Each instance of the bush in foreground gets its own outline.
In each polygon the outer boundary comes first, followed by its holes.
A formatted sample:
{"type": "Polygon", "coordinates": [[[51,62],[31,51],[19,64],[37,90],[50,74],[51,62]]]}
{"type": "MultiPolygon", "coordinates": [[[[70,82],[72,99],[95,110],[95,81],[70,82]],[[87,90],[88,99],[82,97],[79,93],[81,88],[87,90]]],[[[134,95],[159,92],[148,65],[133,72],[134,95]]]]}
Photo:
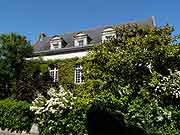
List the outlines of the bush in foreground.
{"type": "Polygon", "coordinates": [[[178,42],[179,36],[172,36],[173,28],[167,25],[167,26],[159,28],[147,28],[143,26],[129,24],[121,27],[117,27],[117,38],[96,46],[89,52],[87,56],[83,58],[82,62],[83,68],[83,73],[85,82],[83,86],[76,90],[76,96],[80,103],[87,106],[93,102],[101,102],[110,108],[121,111],[123,113],[126,120],[133,123],[141,128],[146,130],[148,134],[159,135],[163,134],[170,135],[175,135],[180,133],[180,126],[179,122],[180,118],[180,111],[179,107],[180,97],[180,78],[179,74],[180,60],[180,46],[178,42]]]}
{"type": "Polygon", "coordinates": [[[1,129],[7,129],[11,131],[21,132],[24,131],[29,132],[33,123],[34,117],[33,113],[29,110],[31,104],[30,104],[27,102],[23,101],[19,101],[12,99],[3,99],[5,100],[0,100],[0,125],[1,129]]]}
{"type": "Polygon", "coordinates": [[[67,133],[80,133],[83,126],[84,127],[85,126],[81,118],[81,112],[76,110],[74,107],[74,102],[75,98],[71,92],[67,90],[60,86],[59,89],[50,88],[48,91],[47,96],[47,97],[44,96],[39,94],[37,98],[34,100],[30,109],[35,112],[36,118],[36,122],[38,125],[40,133],[45,134],[67,133]]]}

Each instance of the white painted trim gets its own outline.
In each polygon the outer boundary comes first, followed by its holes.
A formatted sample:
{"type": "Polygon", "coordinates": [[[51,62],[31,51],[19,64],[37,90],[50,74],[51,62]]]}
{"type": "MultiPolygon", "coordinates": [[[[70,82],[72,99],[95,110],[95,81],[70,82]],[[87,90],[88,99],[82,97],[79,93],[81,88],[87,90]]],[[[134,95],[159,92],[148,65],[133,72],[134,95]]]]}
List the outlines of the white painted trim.
{"type": "MultiPolygon", "coordinates": [[[[88,51],[83,51],[81,52],[77,52],[64,54],[60,54],[45,56],[41,56],[42,59],[46,61],[49,60],[53,60],[64,59],[77,58],[75,57],[80,58],[81,58],[87,55],[88,53],[88,51]]],[[[32,58],[27,58],[30,59],[37,59],[40,57],[34,57],[32,58]]]]}
{"type": "Polygon", "coordinates": [[[155,16],[152,16],[153,26],[156,27],[156,21],[155,16]]]}

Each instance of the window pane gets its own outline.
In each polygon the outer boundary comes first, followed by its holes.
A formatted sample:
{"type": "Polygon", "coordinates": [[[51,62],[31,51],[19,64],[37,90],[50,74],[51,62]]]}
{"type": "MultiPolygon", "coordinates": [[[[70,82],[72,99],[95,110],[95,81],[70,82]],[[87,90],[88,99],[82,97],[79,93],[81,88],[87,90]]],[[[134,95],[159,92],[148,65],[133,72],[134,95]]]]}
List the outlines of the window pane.
{"type": "Polygon", "coordinates": [[[50,71],[49,69],[49,74],[51,77],[53,81],[53,82],[57,82],[58,80],[58,69],[54,68],[52,70],[52,67],[50,71]]]}
{"type": "Polygon", "coordinates": [[[110,40],[112,37],[113,36],[106,36],[106,40],[110,40]]]}
{"type": "Polygon", "coordinates": [[[82,67],[79,65],[80,64],[76,65],[76,69],[82,67]]]}
{"type": "Polygon", "coordinates": [[[84,42],[84,40],[79,40],[81,41],[78,41],[79,46],[83,46],[84,42]]]}
{"type": "Polygon", "coordinates": [[[77,66],[76,64],[75,71],[75,83],[82,83],[83,82],[82,78],[83,80],[82,75],[83,75],[82,72],[82,66],[78,64],[77,66]]]}
{"type": "Polygon", "coordinates": [[[55,73],[55,80],[57,83],[58,79],[58,70],[56,70],[55,73]]]}
{"type": "Polygon", "coordinates": [[[55,48],[58,48],[59,45],[57,44],[53,44],[54,49],[55,48]]]}

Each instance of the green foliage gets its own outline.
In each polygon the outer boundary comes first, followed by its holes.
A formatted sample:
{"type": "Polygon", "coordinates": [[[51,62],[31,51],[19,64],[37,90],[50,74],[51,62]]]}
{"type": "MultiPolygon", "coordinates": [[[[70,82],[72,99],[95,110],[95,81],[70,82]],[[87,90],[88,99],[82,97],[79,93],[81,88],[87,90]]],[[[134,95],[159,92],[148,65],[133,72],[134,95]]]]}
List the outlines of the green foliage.
{"type": "Polygon", "coordinates": [[[76,57],[75,59],[71,59],[61,60],[57,61],[59,72],[59,83],[62,84],[65,89],[74,90],[75,85],[74,84],[74,72],[75,66],[77,62],[78,59],[76,57]]]}
{"type": "Polygon", "coordinates": [[[48,72],[46,64],[41,64],[41,61],[37,60],[33,61],[35,60],[30,61],[30,60],[23,63],[24,68],[21,71],[19,79],[16,83],[16,87],[14,90],[13,96],[17,99],[20,100],[25,100],[30,102],[36,98],[38,92],[42,93],[44,95],[46,95],[47,91],[46,90],[52,85],[51,83],[51,79],[48,72]]]}
{"type": "Polygon", "coordinates": [[[179,70],[180,65],[180,48],[178,43],[177,45],[178,36],[172,36],[173,28],[167,25],[159,28],[154,28],[133,24],[129,24],[116,28],[118,38],[98,45],[90,51],[88,55],[82,61],[85,78],[85,84],[76,90],[75,94],[79,103],[80,104],[87,107],[94,102],[102,102],[108,107],[118,110],[121,110],[127,120],[144,129],[150,134],[178,134],[180,131],[179,120],[179,81],[180,79],[176,70],[179,70]]]}
{"type": "MultiPolygon", "coordinates": [[[[133,24],[129,24],[116,28],[117,32],[117,38],[95,46],[81,62],[83,65],[83,70],[85,78],[85,83],[82,85],[77,87],[73,95],[77,98],[73,100],[72,109],[68,108],[68,110],[57,107],[55,112],[63,110],[66,113],[53,113],[48,111],[52,110],[50,108],[47,112],[43,112],[52,99],[53,102],[55,100],[48,96],[43,96],[42,101],[44,102],[39,107],[41,108],[40,112],[42,112],[39,117],[41,122],[40,127],[41,132],[46,134],[51,133],[86,133],[87,129],[86,125],[87,121],[86,114],[92,104],[102,103],[111,110],[120,110],[124,116],[126,121],[141,128],[145,129],[148,134],[165,134],[169,135],[174,134],[179,134],[180,130],[179,120],[180,110],[179,111],[180,95],[179,89],[180,83],[179,69],[180,65],[180,48],[178,43],[177,45],[178,36],[172,36],[173,28],[168,25],[160,28],[154,28],[133,24]],[[46,118],[48,121],[41,121],[46,118]]],[[[54,65],[58,67],[59,71],[59,83],[67,90],[75,90],[74,80],[74,66],[78,63],[77,59],[69,59],[67,60],[62,60],[41,62],[40,70],[42,73],[46,73],[48,67],[54,65]]],[[[51,106],[53,109],[56,104],[51,106]]],[[[62,97],[58,97],[60,100],[62,97]]]]}
{"type": "Polygon", "coordinates": [[[78,58],[71,58],[73,59],[57,60],[41,61],[40,64],[41,68],[41,72],[48,71],[48,67],[55,66],[58,68],[59,77],[59,81],[58,83],[62,85],[65,89],[71,90],[71,91],[75,89],[74,78],[74,73],[75,65],[79,63],[79,62],[78,58]]]}
{"type": "Polygon", "coordinates": [[[61,87],[58,89],[50,88],[48,91],[48,96],[47,98],[40,94],[33,102],[31,108],[31,110],[35,112],[36,117],[36,121],[38,124],[40,132],[44,134],[66,133],[80,133],[82,128],[84,125],[83,121],[80,119],[79,118],[81,114],[80,115],[80,111],[75,110],[75,108],[74,104],[75,98],[71,92],[67,90],[65,90],[61,87]]]}
{"type": "Polygon", "coordinates": [[[11,33],[9,34],[4,34],[0,35],[0,71],[1,79],[0,77],[1,93],[1,97],[8,97],[12,95],[12,89],[17,86],[14,86],[14,85],[19,78],[20,77],[20,73],[24,66],[23,65],[24,61],[25,63],[25,58],[30,57],[32,54],[32,45],[31,47],[30,42],[27,41],[26,37],[19,35],[15,33],[11,33]]]}
{"type": "Polygon", "coordinates": [[[38,92],[39,92],[45,96],[46,96],[47,90],[50,87],[55,87],[59,85],[57,84],[61,84],[64,88],[72,91],[75,89],[74,78],[74,68],[76,64],[77,62],[78,64],[77,58],[73,58],[75,59],[58,60],[50,61],[44,61],[41,59],[25,61],[23,64],[23,68],[21,71],[20,75],[19,79],[20,78],[16,85],[19,86],[15,89],[14,93],[15,97],[20,100],[32,101],[33,100],[36,98],[38,92]],[[49,71],[48,68],[56,66],[58,69],[59,77],[59,81],[58,83],[54,83],[53,84],[52,79],[49,75],[49,71]]]}
{"type": "Polygon", "coordinates": [[[15,131],[20,132],[24,131],[29,132],[33,123],[34,117],[33,113],[29,110],[30,106],[30,104],[24,101],[19,101],[11,99],[3,99],[5,100],[0,100],[0,125],[1,129],[7,129],[11,131],[15,131]]]}
{"type": "MultiPolygon", "coordinates": [[[[100,88],[106,90],[108,87],[111,91],[116,88],[119,83],[126,85],[129,83],[144,85],[140,84],[149,80],[150,75],[153,70],[163,74],[169,74],[168,69],[171,68],[177,67],[178,62],[175,66],[174,63],[178,60],[179,48],[165,43],[169,42],[164,39],[165,32],[166,33],[172,29],[166,27],[161,29],[138,27],[134,26],[130,26],[134,28],[128,28],[126,32],[120,29],[122,28],[117,28],[118,34],[123,32],[124,36],[117,40],[112,40],[111,42],[107,42],[103,45],[101,44],[94,48],[84,60],[85,62],[84,67],[85,75],[88,81],[90,80],[97,81],[99,84],[102,83],[100,88]],[[132,30],[134,33],[136,34],[132,34],[132,30]],[[130,33],[133,35],[128,35],[130,33]]],[[[168,39],[171,37],[169,35],[168,39]]]]}
{"type": "Polygon", "coordinates": [[[3,65],[6,70],[7,70],[5,75],[7,75],[8,79],[15,78],[19,75],[19,71],[20,73],[22,63],[25,61],[25,58],[30,57],[32,54],[32,47],[25,37],[14,33],[9,33],[11,34],[4,34],[0,35],[0,49],[1,59],[0,59],[2,63],[6,62],[6,65],[3,65]]]}

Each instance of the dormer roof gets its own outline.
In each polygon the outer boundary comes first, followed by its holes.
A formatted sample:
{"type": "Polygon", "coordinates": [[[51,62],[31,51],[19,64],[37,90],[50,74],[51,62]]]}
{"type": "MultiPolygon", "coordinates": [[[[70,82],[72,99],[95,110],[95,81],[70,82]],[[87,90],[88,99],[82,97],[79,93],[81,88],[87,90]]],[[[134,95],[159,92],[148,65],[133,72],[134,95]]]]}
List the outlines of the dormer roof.
{"type": "Polygon", "coordinates": [[[108,27],[104,28],[105,29],[101,32],[103,33],[105,32],[109,32],[114,31],[114,28],[113,27],[108,27]]]}
{"type": "Polygon", "coordinates": [[[89,36],[87,34],[82,32],[78,32],[74,37],[75,38],[80,37],[89,36]]]}

